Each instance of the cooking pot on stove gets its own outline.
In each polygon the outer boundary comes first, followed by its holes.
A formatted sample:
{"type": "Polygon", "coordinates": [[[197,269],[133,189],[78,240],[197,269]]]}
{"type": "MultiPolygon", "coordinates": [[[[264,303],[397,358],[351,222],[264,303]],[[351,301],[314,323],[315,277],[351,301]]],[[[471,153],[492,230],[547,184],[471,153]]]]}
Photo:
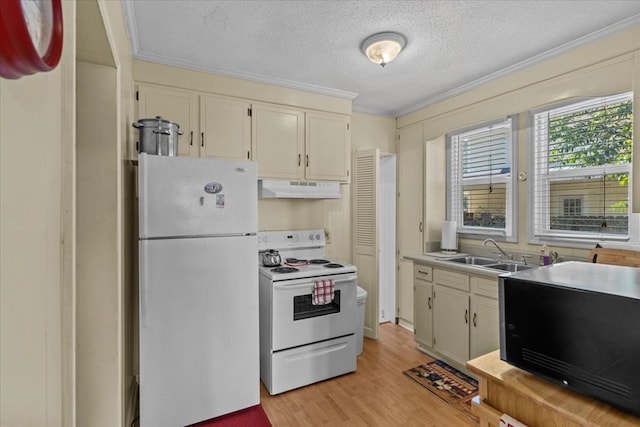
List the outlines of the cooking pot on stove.
{"type": "Polygon", "coordinates": [[[281,260],[282,262],[281,256],[280,256],[278,251],[276,250],[271,249],[263,253],[262,257],[262,261],[263,265],[269,267],[273,267],[281,265],[281,260]]]}
{"type": "Polygon", "coordinates": [[[178,156],[178,136],[184,133],[179,129],[179,125],[168,120],[163,119],[161,115],[154,118],[149,118],[141,119],[131,125],[139,130],[138,152],[158,155],[173,156],[178,156]]]}

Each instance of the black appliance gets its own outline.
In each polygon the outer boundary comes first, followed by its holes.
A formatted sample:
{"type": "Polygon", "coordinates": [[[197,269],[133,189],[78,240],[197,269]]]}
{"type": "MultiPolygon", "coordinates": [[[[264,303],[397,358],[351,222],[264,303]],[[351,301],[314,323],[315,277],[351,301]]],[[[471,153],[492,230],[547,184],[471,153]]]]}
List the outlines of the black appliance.
{"type": "Polygon", "coordinates": [[[567,262],[511,274],[503,274],[499,280],[500,318],[500,358],[510,364],[575,391],[595,398],[623,410],[640,416],[640,268],[578,262],[567,262]]]}

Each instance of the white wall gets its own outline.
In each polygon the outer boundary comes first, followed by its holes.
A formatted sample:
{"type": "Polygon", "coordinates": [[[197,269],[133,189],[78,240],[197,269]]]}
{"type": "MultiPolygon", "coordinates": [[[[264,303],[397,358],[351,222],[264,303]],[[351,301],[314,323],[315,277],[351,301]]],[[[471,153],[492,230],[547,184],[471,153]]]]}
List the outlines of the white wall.
{"type": "MultiPolygon", "coordinates": [[[[120,2],[88,1],[63,3],[64,31],[63,55],[60,65],[52,72],[33,75],[14,81],[2,79],[0,85],[1,222],[0,281],[0,426],[58,426],[93,425],[117,426],[124,424],[125,379],[131,377],[130,361],[126,363],[123,326],[123,283],[131,284],[131,265],[124,262],[129,252],[121,243],[130,225],[123,226],[128,189],[123,186],[121,176],[124,162],[113,153],[120,153],[127,134],[125,124],[133,122],[120,105],[130,103],[131,60],[120,2]],[[103,144],[98,146],[83,145],[78,153],[84,169],[76,172],[76,13],[88,8],[94,10],[91,31],[104,29],[112,46],[117,46],[122,56],[119,61],[109,51],[107,57],[118,64],[117,73],[113,68],[105,75],[97,71],[80,96],[82,119],[93,119],[83,127],[83,142],[103,144]],[[105,124],[94,116],[109,111],[112,128],[107,138],[92,140],[90,133],[105,124]],[[80,264],[76,262],[76,240],[86,251],[79,255],[80,264]],[[76,198],[76,177],[82,180],[80,198],[76,198]],[[76,201],[83,217],[76,223],[76,201]],[[101,95],[99,100],[91,98],[90,89],[101,95]],[[76,293],[76,277],[81,279],[76,293]]],[[[88,44],[86,52],[95,53],[95,45],[88,44]]]]}
{"type": "Polygon", "coordinates": [[[13,81],[0,80],[1,102],[0,124],[1,140],[1,206],[0,210],[1,232],[1,343],[0,347],[1,405],[1,425],[53,425],[61,423],[61,367],[63,350],[61,321],[62,277],[60,240],[62,236],[61,221],[62,116],[59,106],[61,99],[61,70],[13,81]]]}
{"type": "Polygon", "coordinates": [[[390,155],[380,158],[379,207],[379,247],[379,292],[380,320],[395,321],[397,304],[396,303],[397,259],[396,246],[396,230],[397,174],[397,156],[390,155]]]}
{"type": "Polygon", "coordinates": [[[51,426],[72,425],[74,392],[73,387],[74,368],[73,363],[73,225],[74,221],[72,180],[74,132],[74,81],[75,77],[74,28],[75,4],[63,1],[64,29],[63,56],[59,65],[53,71],[24,77],[18,80],[0,79],[0,350],[0,426],[51,426]]]}
{"type": "Polygon", "coordinates": [[[78,425],[105,426],[130,425],[134,392],[133,381],[132,292],[134,288],[134,260],[132,256],[134,241],[132,229],[131,194],[134,189],[130,176],[133,166],[127,159],[128,129],[133,121],[129,115],[131,100],[131,55],[120,2],[100,0],[78,2],[78,71],[77,208],[77,289],[76,302],[77,324],[76,377],[77,399],[76,416],[78,425]]]}
{"type": "Polygon", "coordinates": [[[108,427],[118,423],[122,408],[122,313],[120,297],[122,284],[120,276],[118,223],[120,202],[117,183],[118,179],[119,153],[117,142],[118,131],[116,94],[118,86],[116,68],[79,62],[77,66],[77,98],[78,106],[77,147],[77,309],[77,425],[103,426],[108,427]]]}

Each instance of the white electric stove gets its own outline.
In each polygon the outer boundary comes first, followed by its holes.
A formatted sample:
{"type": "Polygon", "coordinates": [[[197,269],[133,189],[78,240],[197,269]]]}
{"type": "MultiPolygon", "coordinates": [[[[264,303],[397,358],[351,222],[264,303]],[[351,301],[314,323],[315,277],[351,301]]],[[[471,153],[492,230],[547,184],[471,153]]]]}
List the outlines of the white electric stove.
{"type": "Polygon", "coordinates": [[[262,265],[262,253],[269,250],[278,250],[282,261],[281,266],[259,267],[260,304],[260,350],[261,379],[271,395],[276,394],[340,375],[356,371],[356,338],[357,270],[355,266],[324,256],[326,242],[323,230],[300,230],[294,231],[258,232],[259,260],[262,265]],[[318,286],[317,282],[334,285],[331,300],[323,304],[314,304],[314,289],[318,286]]]}

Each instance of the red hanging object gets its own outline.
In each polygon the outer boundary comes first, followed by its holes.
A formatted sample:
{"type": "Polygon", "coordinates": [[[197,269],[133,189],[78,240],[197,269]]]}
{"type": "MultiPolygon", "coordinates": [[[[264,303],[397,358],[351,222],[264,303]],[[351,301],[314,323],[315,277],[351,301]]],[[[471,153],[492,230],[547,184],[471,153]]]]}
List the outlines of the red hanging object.
{"type": "Polygon", "coordinates": [[[52,70],[57,66],[61,57],[63,40],[63,24],[61,0],[0,0],[0,77],[11,79],[17,79],[23,76],[52,70]],[[46,49],[42,55],[38,52],[39,38],[50,33],[46,49]],[[45,11],[50,8],[50,15],[45,11]]]}

